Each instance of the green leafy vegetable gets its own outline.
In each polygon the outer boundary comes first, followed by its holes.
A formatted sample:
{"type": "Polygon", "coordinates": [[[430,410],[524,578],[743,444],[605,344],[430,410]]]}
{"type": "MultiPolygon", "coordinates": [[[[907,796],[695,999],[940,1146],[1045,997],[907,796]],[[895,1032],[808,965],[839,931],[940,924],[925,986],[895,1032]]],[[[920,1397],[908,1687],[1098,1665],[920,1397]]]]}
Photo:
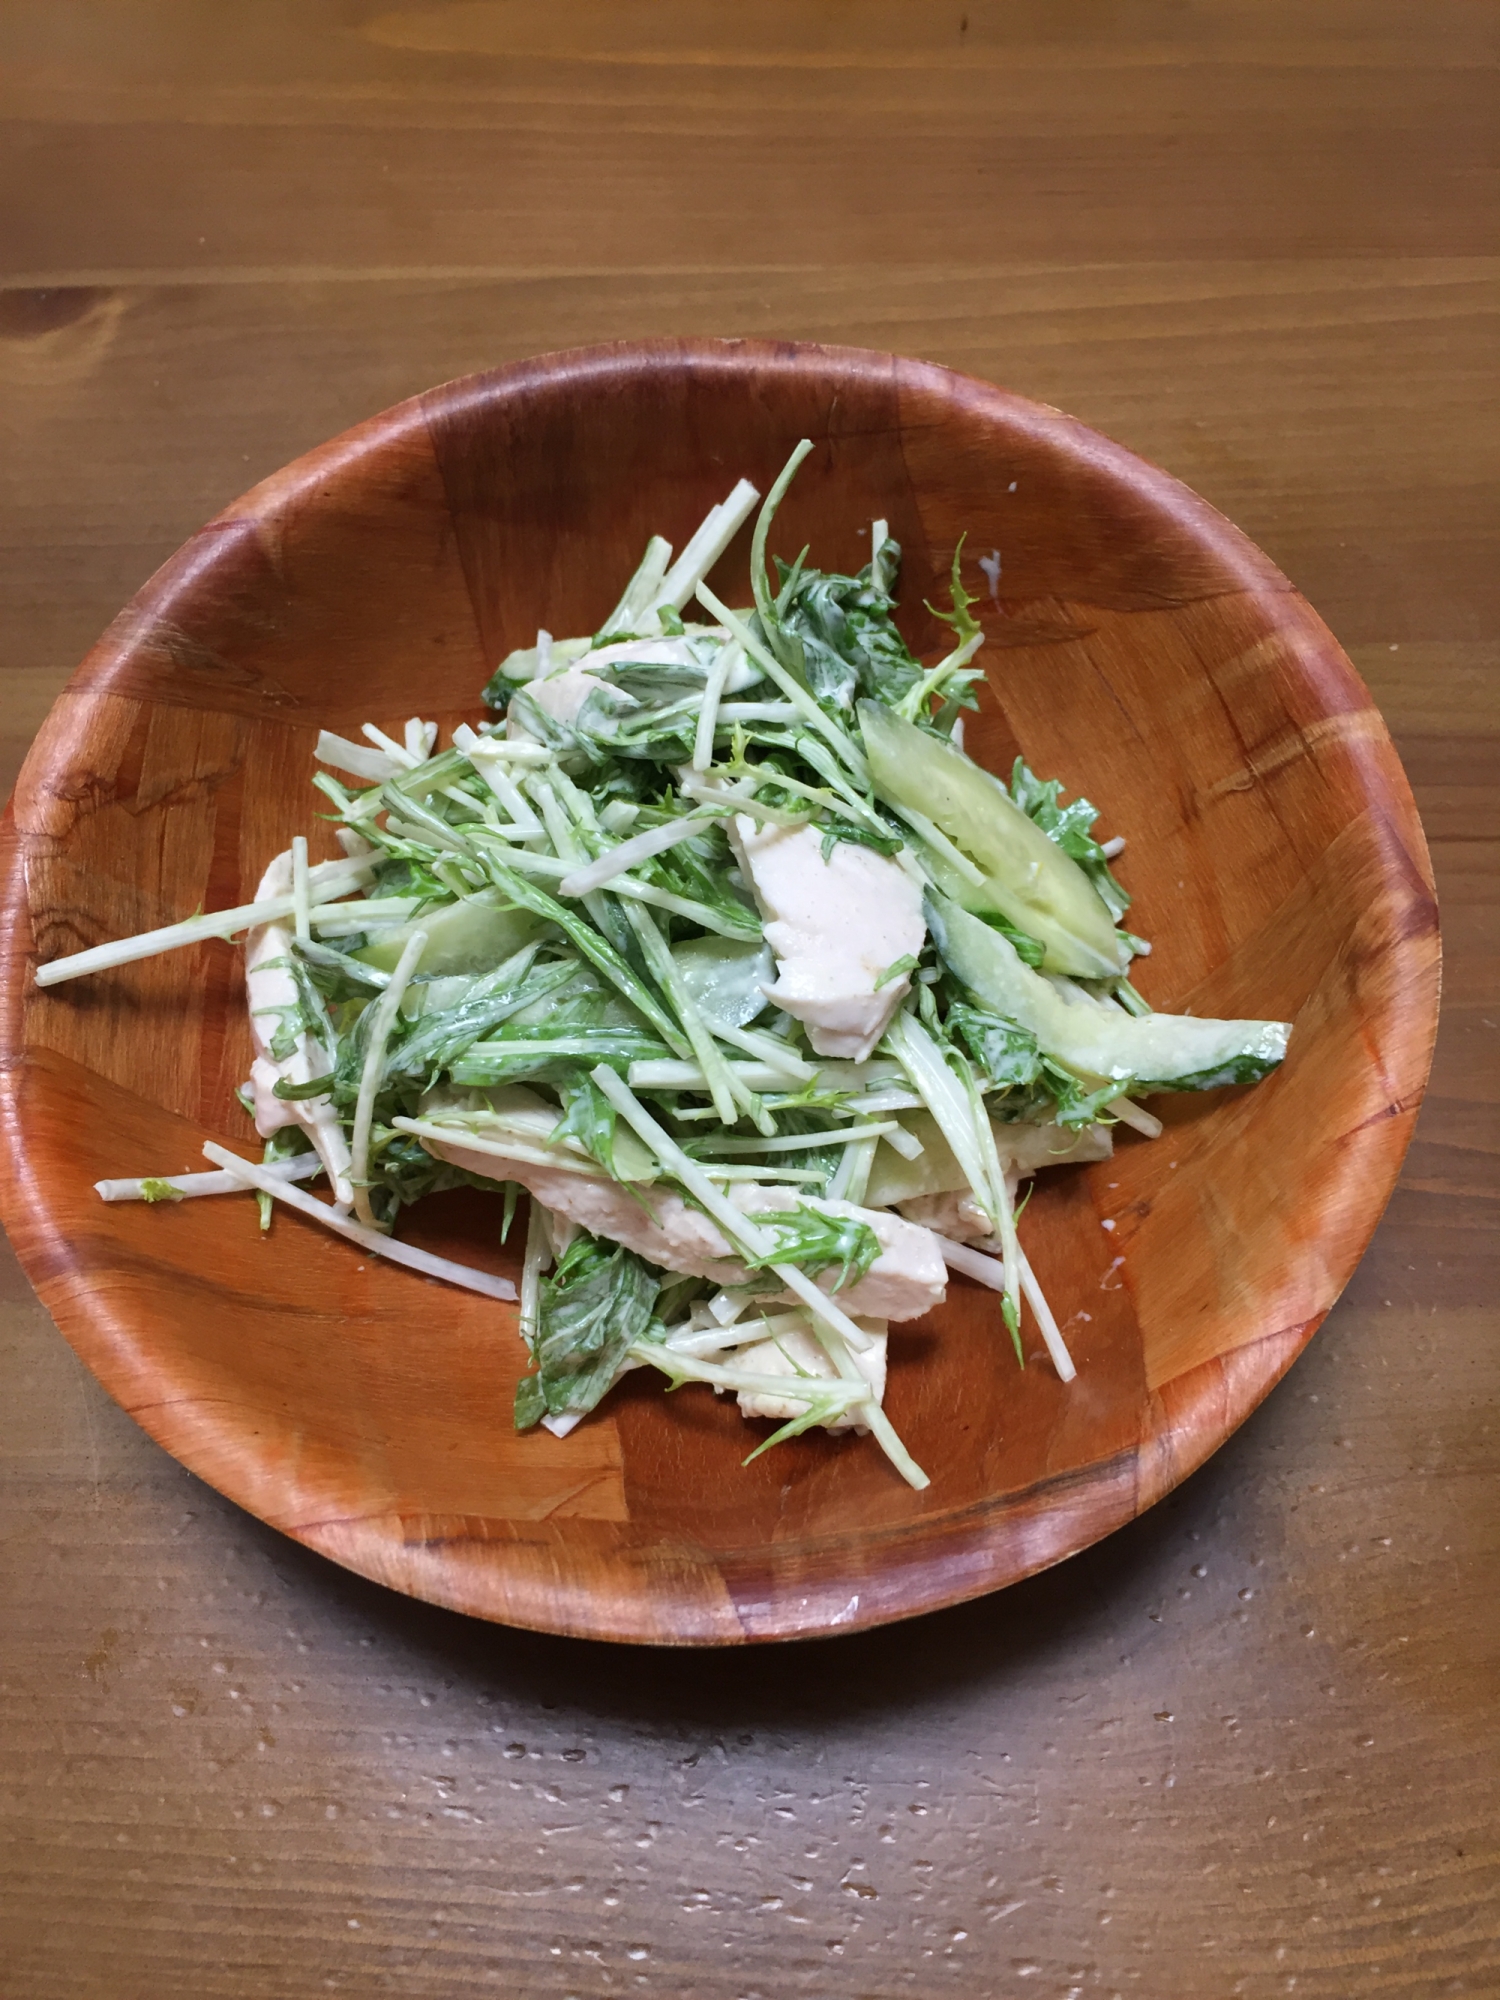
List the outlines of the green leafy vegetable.
{"type": "Polygon", "coordinates": [[[569,1139],[575,1140],[614,1178],[619,1178],[615,1160],[616,1110],[588,1075],[574,1073],[558,1084],[564,1115],[552,1132],[550,1143],[558,1145],[569,1139]]]}
{"type": "Polygon", "coordinates": [[[530,971],[530,956],[515,970],[515,960],[475,983],[456,1006],[421,1017],[386,1061],[387,1081],[425,1082],[429,1087],[475,1043],[523,1010],[547,1000],[575,980],[580,962],[575,959],[557,960],[530,971]]]}
{"type": "Polygon", "coordinates": [[[948,1033],[964,1045],[984,1079],[984,1089],[997,1091],[1026,1087],[1036,1082],[1042,1073],[1042,1060],[1035,1036],[1017,1025],[961,1001],[948,1007],[945,1026],[948,1033]]]}
{"type": "Polygon", "coordinates": [[[485,858],[490,873],[516,904],[552,921],[567,933],[582,954],[613,983],[624,998],[658,1031],[676,1055],[686,1056],[689,1044],[644,983],[614,947],[586,921],[491,854],[485,858]]]}
{"type": "Polygon", "coordinates": [[[950,584],[951,612],[944,613],[929,603],[926,607],[934,616],[951,627],[961,644],[981,636],[983,630],[968,608],[977,600],[966,589],[961,580],[962,549],[967,536],[960,536],[952,558],[950,584]]]}
{"type": "Polygon", "coordinates": [[[483,1041],[474,1042],[448,1066],[453,1081],[460,1086],[489,1088],[520,1081],[554,1080],[605,1062],[623,1072],[634,1061],[664,1060],[671,1052],[663,1042],[636,1029],[604,1026],[585,1027],[567,1034],[534,1033],[507,1026],[483,1041]]]}
{"type": "Polygon", "coordinates": [[[841,1290],[863,1278],[880,1253],[879,1240],[869,1224],[857,1218],[831,1214],[800,1204],[792,1211],[755,1215],[756,1226],[772,1238],[774,1247],[761,1258],[745,1260],[751,1269],[777,1264],[795,1263],[813,1277],[832,1266],[838,1266],[838,1277],[833,1290],[841,1290]]]}
{"type": "Polygon", "coordinates": [[[918,958],[909,954],[895,960],[883,970],[874,983],[874,990],[878,991],[894,980],[916,970],[918,965],[918,958]]]}
{"type": "MultiPolygon", "coordinates": [[[[803,568],[794,573],[778,558],[782,585],[775,611],[781,629],[800,644],[805,679],[818,700],[831,708],[848,711],[858,695],[893,705],[921,680],[922,670],[902,638],[892,616],[893,599],[873,582],[870,564],[853,577],[803,568]]],[[[900,547],[888,538],[884,544],[883,571],[893,577],[900,560],[900,547]]]]}
{"type": "Polygon", "coordinates": [[[537,1370],[517,1387],[516,1428],[528,1428],[546,1414],[583,1413],[593,1408],[611,1385],[633,1342],[643,1337],[651,1321],[661,1282],[660,1270],[627,1250],[580,1231],[568,1246],[552,1275],[542,1280],[536,1333],[532,1347],[537,1370]]]}

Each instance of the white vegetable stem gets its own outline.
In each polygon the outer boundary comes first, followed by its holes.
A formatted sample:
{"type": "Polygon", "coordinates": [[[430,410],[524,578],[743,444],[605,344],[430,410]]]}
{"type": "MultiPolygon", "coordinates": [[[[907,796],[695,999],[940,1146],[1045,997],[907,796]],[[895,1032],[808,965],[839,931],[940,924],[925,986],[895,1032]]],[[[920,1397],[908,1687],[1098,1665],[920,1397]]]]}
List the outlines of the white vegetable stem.
{"type": "MultiPolygon", "coordinates": [[[[844,1323],[839,1327],[832,1314],[822,1308],[831,1304],[815,1285],[796,1266],[774,1266],[784,1283],[810,1306],[814,1333],[844,1382],[858,1383],[864,1380],[851,1353],[850,1331],[859,1331],[845,1315],[837,1315],[844,1323]]],[[[898,1472],[916,1490],[924,1490],[930,1483],[929,1477],[911,1456],[880,1404],[870,1396],[853,1406],[898,1472]]]]}
{"type": "MultiPolygon", "coordinates": [[[[1020,1251],[1019,1262],[1021,1287],[1036,1316],[1045,1343],[1061,1380],[1066,1383],[1075,1378],[1076,1370],[1057,1323],[1028,1259],[1020,1251]]],[[[992,1289],[1003,1292],[1007,1286],[1003,1261],[938,1235],[937,1240],[946,1264],[992,1289]]]]}
{"type": "Polygon", "coordinates": [[[318,1200],[261,1165],[246,1160],[212,1141],[203,1146],[203,1155],[239,1178],[244,1185],[261,1189],[363,1249],[426,1276],[437,1278],[496,1300],[514,1301],[517,1293],[512,1282],[399,1242],[350,1219],[337,1209],[318,1200]]]}
{"type": "MultiPolygon", "coordinates": [[[[295,897],[290,894],[203,915],[61,957],[37,967],[36,985],[44,987],[216,938],[225,938],[265,923],[282,921],[295,913],[295,897]]],[[[314,904],[329,901],[372,873],[371,859],[359,856],[319,864],[310,870],[310,897],[314,904]]]]}
{"type": "Polygon", "coordinates": [[[1109,1102],[1105,1108],[1107,1112],[1149,1139],[1159,1138],[1164,1128],[1161,1121],[1127,1096],[1122,1096],[1109,1102]]]}
{"type": "MultiPolygon", "coordinates": [[[[105,1202],[147,1200],[145,1190],[148,1184],[166,1187],[184,1199],[248,1190],[245,1181],[232,1173],[217,1170],[135,1179],[108,1179],[95,1182],[95,1190],[105,1202]]],[[[265,1171],[287,1181],[301,1181],[324,1171],[323,1163],[317,1154],[312,1152],[285,1159],[263,1163],[265,1171]]]]}
{"type": "Polygon", "coordinates": [[[719,560],[761,496],[750,482],[741,478],[724,501],[712,508],[666,575],[650,606],[654,612],[666,607],[680,611],[699,584],[719,560]]]}
{"type": "MultiPolygon", "coordinates": [[[[752,773],[752,778],[731,783],[717,777],[711,782],[703,782],[690,777],[680,777],[680,789],[685,796],[707,803],[729,804],[738,813],[743,813],[765,823],[786,827],[798,827],[811,823],[807,813],[794,813],[763,804],[754,795],[754,783],[787,783],[779,775],[763,777],[752,773]]],[[[821,806],[827,802],[805,787],[799,787],[799,792],[806,792],[821,806]]]]}
{"type": "Polygon", "coordinates": [[[888,522],[884,519],[878,519],[873,522],[871,530],[871,588],[882,595],[885,591],[884,568],[882,558],[883,545],[888,538],[888,522]]]}
{"type": "Polygon", "coordinates": [[[699,584],[696,596],[740,643],[747,655],[771,677],[817,733],[825,739],[846,765],[862,790],[869,787],[869,771],[863,753],[845,730],[827,716],[810,693],[797,682],[768,649],[755,639],[748,625],[718,599],[706,585],[699,584]]]}
{"type": "Polygon", "coordinates": [[[768,1032],[735,1028],[721,1021],[710,1023],[715,1038],[754,1057],[789,1083],[806,1084],[813,1080],[817,1073],[815,1066],[804,1061],[774,1035],[768,1032]]]}
{"type": "MultiPolygon", "coordinates": [[[[591,1074],[593,1081],[655,1155],[664,1171],[678,1181],[719,1225],[731,1243],[738,1246],[755,1262],[765,1262],[774,1246],[771,1240],[748,1215],[729,1202],[706,1170],[706,1166],[688,1156],[609,1067],[601,1064],[591,1074]]],[[[794,1265],[773,1263],[768,1267],[802,1298],[841,1336],[848,1338],[857,1351],[870,1347],[870,1338],[794,1265]]]]}
{"type": "Polygon", "coordinates": [[[392,1120],[393,1128],[416,1137],[507,1160],[598,1178],[600,1170],[596,1162],[572,1145],[553,1147],[548,1140],[506,1132],[505,1121],[496,1120],[493,1128],[503,1135],[489,1138],[463,1122],[413,1119],[397,1116],[392,1120]]]}
{"type": "Polygon", "coordinates": [[[1018,1251],[1022,1289],[1035,1314],[1048,1350],[1061,1380],[1066,1383],[1074,1379],[1076,1371],[1060,1329],[1024,1251],[1018,1251]]]}
{"type": "MultiPolygon", "coordinates": [[[[895,1120],[852,1125],[826,1131],[755,1139],[715,1138],[694,1142],[712,1146],[715,1153],[728,1156],[777,1154],[820,1149],[827,1146],[853,1144],[863,1140],[889,1136],[901,1130],[895,1120]]],[[[918,1142],[917,1154],[923,1150],[918,1142]]]]}
{"type": "Polygon", "coordinates": [[[651,535],[640,564],[632,576],[621,598],[599,629],[601,635],[637,631],[642,618],[653,603],[671,560],[673,545],[660,535],[651,535]]]}
{"type": "Polygon", "coordinates": [[[701,1013],[690,997],[665,939],[646,909],[626,904],[622,911],[634,932],[646,964],[678,1018],[706,1078],[709,1094],[723,1124],[733,1126],[741,1112],[756,1118],[769,1134],[775,1130],[774,1122],[756,1104],[753,1094],[735,1077],[701,1013]]]}
{"type": "Polygon", "coordinates": [[[720,648],[709,674],[695,732],[691,767],[700,772],[706,771],[713,762],[714,737],[720,705],[731,668],[742,656],[741,649],[733,644],[726,644],[720,648]]]}
{"type": "Polygon", "coordinates": [[[897,1013],[886,1033],[885,1044],[901,1063],[914,1090],[923,1098],[967,1179],[972,1194],[996,1231],[1001,1221],[989,1167],[967,1094],[923,1025],[910,1013],[897,1013]]]}
{"type": "Polygon", "coordinates": [[[368,1189],[369,1149],[374,1109],[384,1065],[387,1044],[403,995],[427,945],[427,933],[419,929],[409,938],[387,984],[376,1002],[363,1066],[352,1131],[350,1181],[354,1191],[355,1208],[361,1222],[370,1230],[376,1227],[368,1189]]]}
{"type": "Polygon", "coordinates": [[[733,1241],[743,1245],[754,1259],[763,1259],[773,1246],[752,1220],[728,1201],[698,1162],[686,1154],[610,1067],[600,1064],[591,1073],[592,1080],[655,1156],[665,1171],[680,1182],[733,1241]]]}
{"type": "Polygon", "coordinates": [[[414,769],[417,761],[405,747],[372,723],[361,724],[361,732],[401,770],[414,769]]]}
{"type": "Polygon", "coordinates": [[[458,746],[469,759],[471,765],[509,815],[517,838],[522,839],[539,836],[543,831],[542,824],[514,781],[503,768],[506,761],[514,762],[522,771],[538,760],[517,760],[513,753],[522,745],[507,745],[503,739],[479,738],[472,735],[458,746]]]}
{"type": "Polygon", "coordinates": [[[830,1415],[860,1404],[869,1387],[863,1377],[833,1380],[826,1377],[762,1375],[701,1360],[684,1350],[661,1342],[638,1341],[628,1350],[633,1360],[655,1366],[674,1378],[704,1382],[722,1390],[799,1402],[806,1406],[827,1405],[830,1415]]]}
{"type": "MultiPolygon", "coordinates": [[[[722,1227],[731,1242],[741,1244],[757,1261],[767,1257],[771,1244],[759,1227],[727,1201],[697,1163],[690,1159],[606,1064],[591,1071],[592,1080],[665,1168],[722,1227]]],[[[871,1345],[870,1337],[795,1264],[774,1262],[768,1267],[809,1309],[817,1335],[844,1381],[864,1382],[849,1350],[863,1351],[871,1345]]],[[[929,1483],[928,1477],[913,1460],[880,1406],[870,1396],[865,1382],[865,1398],[856,1405],[859,1414],[902,1476],[918,1491],[929,1483]]]]}
{"type": "Polygon", "coordinates": [[[846,1200],[856,1205],[863,1203],[878,1144],[878,1140],[867,1140],[847,1149],[837,1168],[828,1188],[829,1198],[846,1200]]]}
{"type": "Polygon", "coordinates": [[[611,882],[613,878],[703,832],[718,814],[707,808],[701,808],[674,821],[670,821],[629,838],[588,864],[563,877],[558,884],[558,894],[569,897],[582,897],[611,882]]]}
{"type": "Polygon", "coordinates": [[[295,835],[291,844],[294,910],[294,934],[299,941],[308,942],[311,936],[311,901],[307,841],[304,835],[295,835]]]}
{"type": "Polygon", "coordinates": [[[330,731],[324,730],[319,734],[314,753],[316,760],[354,776],[378,783],[398,774],[406,766],[397,764],[386,752],[352,742],[330,731]]]}
{"type": "Polygon", "coordinates": [[[539,1320],[540,1289],[542,1276],[553,1260],[551,1238],[543,1205],[532,1196],[529,1206],[527,1235],[524,1256],[520,1299],[519,1330],[528,1347],[534,1348],[539,1320]]]}

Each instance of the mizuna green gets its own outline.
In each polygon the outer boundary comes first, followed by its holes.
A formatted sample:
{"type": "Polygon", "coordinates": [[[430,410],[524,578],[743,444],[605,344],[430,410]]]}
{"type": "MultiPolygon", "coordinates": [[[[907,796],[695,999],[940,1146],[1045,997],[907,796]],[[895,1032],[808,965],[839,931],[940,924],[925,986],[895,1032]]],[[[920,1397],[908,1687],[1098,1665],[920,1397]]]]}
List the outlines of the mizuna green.
{"type": "Polygon", "coordinates": [[[1160,1130],[1132,1094],[1258,1082],[1285,1056],[1287,1024],[1154,1014],[1127,976],[1150,946],[1119,926],[1130,900],[1109,866],[1123,842],[1095,839],[1096,807],[1017,763],[1007,786],[963,751],[963,715],[977,707],[983,633],[953,551],[949,648],[929,665],[914,656],[894,617],[901,550],[880,520],[859,573],[841,576],[769,553],[777,506],[813,445],[802,441],[756,514],[748,604],[730,604],[707,581],[760,497],[741,479],[677,553],[657,534],[595,634],[537,641],[500,661],[483,692],[491,715],[440,744],[432,721],[319,738],[316,780],[345,855],[311,866],[304,837],[270,861],[254,902],[41,966],[43,986],[201,940],[246,932],[246,990],[256,1061],[239,1097],[265,1147],[260,1163],[213,1145],[214,1173],[100,1182],[103,1198],[165,1202],[247,1188],[262,1207],[288,1202],[359,1246],[495,1300],[515,1293],[510,1281],[408,1248],[396,1234],[406,1207],[458,1184],[494,1193],[497,1238],[530,1194],[518,1306],[530,1364],[516,1395],[516,1423],[566,1433],[636,1367],[737,1397],[745,1416],[777,1425],[756,1451],[817,1426],[868,1432],[911,1485],[928,1483],[884,1409],[889,1332],[941,1302],[951,1266],[998,1290],[1003,1345],[1023,1357],[1029,1324],[1066,1381],[1074,1366],[1019,1239],[1017,1184],[1050,1163],[1107,1157],[1117,1126],[1160,1130]],[[322,1175],[334,1199],[322,1202],[297,1183],[322,1175]]]}

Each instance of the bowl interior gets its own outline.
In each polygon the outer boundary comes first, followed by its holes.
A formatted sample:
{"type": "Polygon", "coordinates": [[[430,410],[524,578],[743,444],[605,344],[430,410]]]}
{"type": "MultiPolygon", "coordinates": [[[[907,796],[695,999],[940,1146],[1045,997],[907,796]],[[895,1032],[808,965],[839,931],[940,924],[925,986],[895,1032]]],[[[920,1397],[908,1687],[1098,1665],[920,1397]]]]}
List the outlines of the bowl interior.
{"type": "MultiPolygon", "coordinates": [[[[1392,1187],[1428,1068],[1436,1001],[1437,937],[1427,857],[1404,778],[1366,691],[1324,627],[1266,557],[1171,478],[1061,414],[934,367],[851,350],[678,341],[548,358],[446,386],[373,420],[267,480],[191,540],[121,615],[73,679],[27,761],[6,833],[6,1214],[27,1267],[69,1339],[115,1397],[192,1469],[270,1522],[370,1576],[483,1616],[597,1636],[708,1643],[859,1627],[1000,1585],[1088,1543],[1160,1496],[1220,1442],[1288,1366],[1350,1274],[1392,1187]],[[835,570],[859,567],[877,515],[903,544],[902,625],[919,654],[942,643],[932,614],[959,536],[987,630],[989,684],[968,747],[1002,771],[1016,754],[1100,806],[1103,834],[1124,833],[1133,927],[1155,942],[1137,982],[1158,1009],[1293,1019],[1289,1061],[1260,1088],[1155,1100],[1168,1131],[1151,1145],[1123,1133],[1113,1161],[1042,1177],[1024,1237],[1080,1368],[1065,1390],[1030,1337],[1018,1372],[991,1295],[957,1278],[941,1311],[892,1337],[888,1408],[933,1484],[912,1493],[865,1440],[798,1439],[741,1468],[756,1435],[705,1389],[665,1396],[635,1376],[567,1440],[512,1434],[509,1405],[523,1358],[512,1311],[381,1265],[285,1212],[264,1238],[246,1201],[103,1206],[90,1191],[96,1177],[191,1168],[210,1135],[249,1150],[254,1133],[231,1095],[249,1063],[239,949],[209,944],[39,994],[33,961],[249,897],[266,860],[300,830],[336,852],[308,781],[317,730],[480,718],[479,690],[500,655],[536,635],[594,630],[654,530],[678,542],[742,473],[764,490],[800,435],[816,444],[779,517],[773,545],[835,570]],[[993,594],[976,559],[995,550],[1002,568],[993,594]]],[[[518,1264],[485,1197],[454,1194],[411,1211],[402,1233],[506,1272],[518,1264]]],[[[713,580],[732,603],[746,601],[746,534],[713,580]]]]}

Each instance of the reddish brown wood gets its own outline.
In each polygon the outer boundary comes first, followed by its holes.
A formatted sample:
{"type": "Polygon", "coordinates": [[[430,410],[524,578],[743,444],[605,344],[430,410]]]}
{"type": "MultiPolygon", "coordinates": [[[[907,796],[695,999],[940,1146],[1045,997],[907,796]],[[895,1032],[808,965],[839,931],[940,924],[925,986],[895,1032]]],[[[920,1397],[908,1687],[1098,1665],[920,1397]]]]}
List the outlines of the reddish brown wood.
{"type": "MultiPolygon", "coordinates": [[[[27,759],[5,832],[4,1215],[33,1281],[79,1355],[154,1438],[220,1489],[297,1539],[392,1586],[493,1619],[592,1636],[710,1645],[868,1626],[996,1588],[1083,1547],[1161,1497],[1231,1432],[1296,1357],[1352,1271],[1392,1188],[1427,1074],[1436,1010],[1439,939],[1426,850],[1403,775],[1365,688],[1317,616],[1240,532],[1175,480],[1061,414],[943,369],[858,350],[738,342],[661,341],[553,356],[457,382],[386,413],[289,466],[195,536],[122,613],[76,674],[27,759]],[[864,1441],[797,1440],[742,1470],[745,1427],[705,1391],[666,1398],[634,1378],[567,1442],[511,1434],[507,1410],[521,1355],[507,1311],[360,1258],[293,1216],[263,1242],[248,1203],[103,1207],[89,1186],[101,1174],[187,1168],[206,1136],[250,1140],[229,1090],[248,1063],[236,953],[213,945],[38,994],[34,961],[248,894],[265,858],[312,821],[311,748],[317,727],[478,715],[477,689],[499,653],[536,629],[591,629],[654,528],[679,538],[741,471],[764,486],[802,433],[818,444],[787,504],[778,539],[835,566],[857,561],[859,527],[883,513],[904,546],[908,636],[921,649],[937,638],[925,611],[963,531],[972,555],[1003,550],[1002,597],[986,611],[992,699],[970,744],[997,765],[1016,749],[1091,796],[1132,843],[1122,869],[1156,949],[1141,984],[1158,1006],[1294,1018],[1290,1060],[1259,1090],[1160,1101],[1170,1131],[1100,1167],[1055,1174],[1027,1211],[1026,1240],[1081,1366],[1076,1385],[1006,1362],[992,1297],[956,1280],[944,1310],[893,1340],[890,1410],[933,1482],[913,1495],[864,1441]]],[[[444,1197],[412,1217],[412,1235],[506,1267],[484,1204],[444,1197]]],[[[742,547],[715,581],[743,596],[742,547]]]]}

